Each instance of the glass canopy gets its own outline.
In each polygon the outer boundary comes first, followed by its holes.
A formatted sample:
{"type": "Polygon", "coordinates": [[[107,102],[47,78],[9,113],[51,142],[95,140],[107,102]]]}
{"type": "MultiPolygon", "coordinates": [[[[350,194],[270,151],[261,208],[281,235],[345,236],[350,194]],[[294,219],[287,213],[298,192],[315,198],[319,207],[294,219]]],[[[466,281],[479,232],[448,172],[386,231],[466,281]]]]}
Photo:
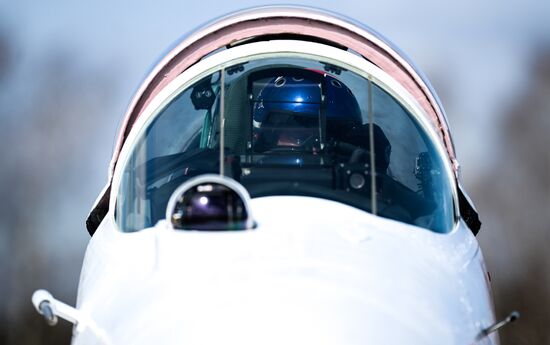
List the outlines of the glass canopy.
{"type": "Polygon", "coordinates": [[[116,220],[122,231],[131,232],[152,226],[165,217],[168,199],[176,188],[191,177],[208,173],[220,174],[233,178],[245,187],[252,198],[276,195],[300,195],[334,200],[377,215],[442,233],[450,231],[454,223],[454,210],[451,180],[440,154],[426,132],[404,106],[374,82],[345,68],[311,58],[283,57],[260,57],[213,72],[185,88],[156,112],[137,142],[125,166],[117,198],[116,220]]]}

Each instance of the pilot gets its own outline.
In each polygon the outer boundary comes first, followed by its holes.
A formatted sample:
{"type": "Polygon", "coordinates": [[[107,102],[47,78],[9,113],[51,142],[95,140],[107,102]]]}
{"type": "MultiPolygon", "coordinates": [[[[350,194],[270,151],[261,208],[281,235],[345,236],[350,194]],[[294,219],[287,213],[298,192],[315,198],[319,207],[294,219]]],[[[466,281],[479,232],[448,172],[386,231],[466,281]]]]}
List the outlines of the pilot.
{"type": "MultiPolygon", "coordinates": [[[[268,77],[253,83],[259,91],[253,92],[253,150],[258,153],[269,153],[277,151],[297,151],[317,154],[325,147],[352,160],[354,153],[357,159],[369,160],[367,153],[369,149],[369,124],[363,124],[361,110],[354,94],[342,81],[322,71],[288,67],[269,69],[268,77]]],[[[379,126],[373,124],[376,170],[385,173],[389,163],[391,148],[389,141],[379,126]]]]}

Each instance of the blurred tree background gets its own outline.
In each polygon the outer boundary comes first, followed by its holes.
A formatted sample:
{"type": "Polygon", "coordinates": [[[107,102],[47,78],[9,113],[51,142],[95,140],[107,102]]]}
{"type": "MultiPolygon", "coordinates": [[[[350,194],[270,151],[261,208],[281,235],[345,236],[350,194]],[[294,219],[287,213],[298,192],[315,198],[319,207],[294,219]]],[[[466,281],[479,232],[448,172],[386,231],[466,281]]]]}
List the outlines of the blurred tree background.
{"type": "MultiPolygon", "coordinates": [[[[80,268],[88,238],[83,221],[105,181],[117,126],[133,93],[147,69],[172,41],[201,23],[236,9],[269,3],[265,1],[247,1],[219,6],[207,2],[191,9],[184,4],[169,1],[137,9],[130,3],[84,2],[78,5],[65,1],[48,4],[31,3],[5,4],[0,1],[0,270],[0,344],[69,344],[71,326],[62,320],[57,327],[49,327],[33,309],[29,298],[36,288],[46,288],[61,300],[74,305],[80,268]]],[[[550,113],[550,5],[540,1],[501,3],[495,0],[479,5],[471,1],[458,5],[444,5],[433,0],[417,4],[375,1],[368,4],[352,3],[336,9],[331,1],[301,2],[346,14],[372,26],[401,46],[426,73],[441,97],[448,114],[462,167],[464,183],[479,210],[483,223],[479,238],[491,274],[497,317],[503,317],[512,310],[520,310],[522,319],[500,331],[502,344],[550,344],[550,297],[550,155],[549,151],[550,113]]]]}
{"type": "MultiPolygon", "coordinates": [[[[29,299],[35,289],[41,286],[58,292],[68,303],[75,304],[79,272],[88,236],[82,221],[95,197],[88,184],[90,175],[105,175],[105,161],[98,161],[95,150],[103,150],[107,156],[111,145],[98,140],[99,133],[114,133],[114,124],[106,110],[111,102],[116,81],[102,69],[90,70],[74,61],[68,51],[48,51],[28,65],[18,65],[18,47],[4,33],[1,48],[0,113],[0,156],[2,160],[0,171],[0,205],[0,265],[2,279],[0,284],[0,344],[61,344],[69,342],[71,326],[62,321],[59,327],[49,328],[30,306],[29,299]],[[24,85],[13,80],[20,77],[27,79],[24,85]]],[[[95,188],[101,188],[96,181],[95,188]]]]}
{"type": "Polygon", "coordinates": [[[517,98],[512,100],[508,107],[504,108],[502,122],[494,125],[499,127],[501,149],[496,164],[475,182],[472,193],[485,220],[483,233],[479,236],[493,280],[497,315],[503,315],[514,309],[521,311],[522,317],[518,323],[504,328],[500,334],[504,344],[550,344],[550,332],[548,325],[550,318],[550,255],[548,250],[550,243],[550,137],[550,46],[534,48],[529,68],[529,81],[525,88],[518,90],[517,98]]]}

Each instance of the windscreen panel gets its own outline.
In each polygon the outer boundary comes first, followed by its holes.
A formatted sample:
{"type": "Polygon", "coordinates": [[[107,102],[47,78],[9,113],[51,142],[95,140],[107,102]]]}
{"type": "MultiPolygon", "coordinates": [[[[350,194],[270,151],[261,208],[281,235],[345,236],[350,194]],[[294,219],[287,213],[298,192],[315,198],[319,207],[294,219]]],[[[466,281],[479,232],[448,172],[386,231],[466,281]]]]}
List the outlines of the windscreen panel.
{"type": "Polygon", "coordinates": [[[124,170],[116,206],[116,219],[121,229],[131,232],[150,227],[165,216],[167,203],[174,190],[189,178],[203,174],[219,172],[219,125],[212,123],[215,119],[212,110],[218,98],[216,88],[218,88],[220,71],[204,78],[199,82],[177,95],[150,123],[137,143],[124,170]]]}
{"type": "Polygon", "coordinates": [[[454,223],[454,210],[451,180],[444,166],[444,159],[417,120],[390,94],[368,79],[343,67],[312,59],[279,56],[258,58],[216,72],[187,87],[156,114],[141,136],[125,168],[117,200],[117,221],[123,231],[134,231],[151,226],[164,217],[166,204],[172,192],[182,183],[191,177],[206,173],[222,173],[241,183],[253,198],[274,195],[302,195],[334,200],[382,216],[442,233],[450,231],[454,223]]]}

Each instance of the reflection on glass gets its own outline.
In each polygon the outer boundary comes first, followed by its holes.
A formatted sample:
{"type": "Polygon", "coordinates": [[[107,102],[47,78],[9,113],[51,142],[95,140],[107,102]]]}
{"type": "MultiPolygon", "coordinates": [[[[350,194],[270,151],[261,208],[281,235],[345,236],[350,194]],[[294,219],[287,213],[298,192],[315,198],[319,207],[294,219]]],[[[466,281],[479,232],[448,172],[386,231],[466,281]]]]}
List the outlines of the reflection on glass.
{"type": "Polygon", "coordinates": [[[177,200],[172,215],[171,223],[175,229],[188,230],[205,230],[212,231],[235,230],[243,230],[247,229],[248,223],[248,214],[243,200],[237,193],[226,186],[215,183],[205,183],[193,187],[183,193],[177,200]]]}
{"type": "Polygon", "coordinates": [[[123,231],[134,231],[151,226],[164,217],[167,202],[174,189],[191,177],[203,174],[220,172],[220,148],[223,147],[224,174],[240,182],[252,197],[275,195],[303,195],[335,200],[372,213],[375,204],[377,215],[426,228],[441,233],[450,231],[454,221],[453,201],[450,182],[441,157],[424,131],[401,104],[381,88],[356,73],[344,70],[338,75],[331,75],[324,71],[325,64],[316,60],[276,57],[251,60],[221,77],[219,71],[205,77],[179,94],[166,106],[158,111],[142,135],[124,169],[124,176],[117,200],[117,221],[123,231]],[[223,105],[224,126],[223,143],[220,147],[221,80],[224,80],[223,105]]]}

